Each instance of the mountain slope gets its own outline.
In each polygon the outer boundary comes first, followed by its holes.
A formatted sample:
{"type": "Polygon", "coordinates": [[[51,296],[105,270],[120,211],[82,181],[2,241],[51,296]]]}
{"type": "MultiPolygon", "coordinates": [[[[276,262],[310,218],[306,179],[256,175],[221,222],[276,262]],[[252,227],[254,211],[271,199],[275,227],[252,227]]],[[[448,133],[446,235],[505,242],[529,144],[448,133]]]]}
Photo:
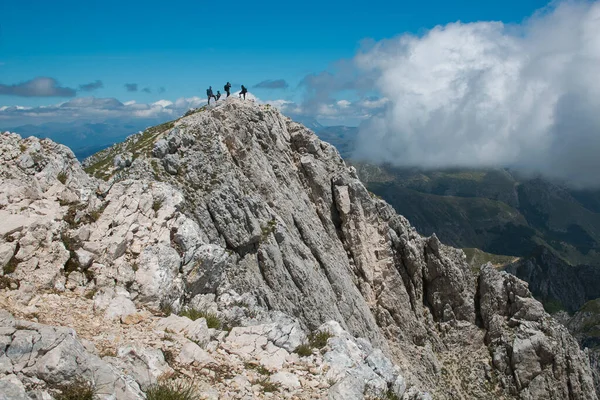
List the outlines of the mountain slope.
{"type": "MultiPolygon", "coordinates": [[[[0,218],[13,221],[14,226],[3,233],[2,247],[8,249],[5,276],[16,293],[3,293],[7,299],[25,297],[19,285],[32,291],[50,287],[79,297],[90,291],[97,305],[135,302],[134,307],[179,311],[188,307],[213,308],[238,330],[214,332],[216,347],[229,355],[236,350],[231,341],[264,357],[284,358],[294,365],[293,344],[326,325],[341,340],[328,340],[324,351],[337,351],[336,356],[324,354],[323,361],[336,372],[327,394],[334,399],[361,399],[367,395],[383,397],[391,390],[412,400],[423,390],[440,399],[567,398],[596,399],[587,359],[569,333],[546,314],[521,280],[487,266],[474,276],[461,251],[441,244],[435,235],[425,239],[389,205],[369,193],[331,145],[320,141],[312,132],[271,108],[232,98],[223,103],[129,138],[123,143],[106,150],[86,162],[86,170],[108,182],[85,176],[70,154],[62,154],[46,142],[24,142],[14,135],[3,135],[3,186],[9,194],[3,201],[0,218]],[[48,221],[40,227],[27,216],[46,213],[48,221]]],[[[19,302],[8,302],[11,311],[19,312],[19,302]]]]}
{"type": "Polygon", "coordinates": [[[592,191],[573,191],[540,179],[523,178],[506,170],[460,170],[427,171],[354,163],[367,188],[393,205],[396,210],[413,222],[420,233],[427,235],[435,232],[444,243],[463,248],[477,247],[487,252],[515,256],[529,256],[540,244],[551,248],[572,264],[600,265],[600,215],[596,207],[597,193],[592,191]]]}

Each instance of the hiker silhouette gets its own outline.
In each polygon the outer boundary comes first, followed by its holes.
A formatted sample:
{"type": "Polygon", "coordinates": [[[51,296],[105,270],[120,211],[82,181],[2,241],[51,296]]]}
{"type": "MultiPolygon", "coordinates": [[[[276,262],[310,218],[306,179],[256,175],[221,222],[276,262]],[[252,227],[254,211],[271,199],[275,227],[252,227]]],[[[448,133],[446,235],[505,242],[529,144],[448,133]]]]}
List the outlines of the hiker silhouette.
{"type": "Polygon", "coordinates": [[[212,86],[209,86],[206,93],[207,93],[208,101],[208,105],[210,105],[210,99],[213,98],[214,98],[216,102],[217,98],[216,97],[213,93],[212,86]]]}
{"type": "Polygon", "coordinates": [[[217,91],[216,98],[217,101],[220,99],[221,95],[220,91],[217,91]]]}
{"type": "Polygon", "coordinates": [[[224,89],[227,95],[228,98],[230,95],[231,84],[228,82],[227,82],[224,87],[224,89]]]}
{"type": "Polygon", "coordinates": [[[245,86],[243,85],[241,85],[241,90],[239,94],[240,99],[243,95],[243,99],[245,100],[246,96],[247,91],[248,92],[245,86]]]}

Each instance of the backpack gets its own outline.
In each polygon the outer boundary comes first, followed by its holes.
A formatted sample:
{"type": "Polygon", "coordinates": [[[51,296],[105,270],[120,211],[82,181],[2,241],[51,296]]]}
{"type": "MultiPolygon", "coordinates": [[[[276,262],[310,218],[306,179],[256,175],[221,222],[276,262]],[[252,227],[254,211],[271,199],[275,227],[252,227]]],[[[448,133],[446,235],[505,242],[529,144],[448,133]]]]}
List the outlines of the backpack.
{"type": "Polygon", "coordinates": [[[208,97],[209,96],[211,95],[211,90],[209,89],[208,88],[206,92],[208,97]]]}
{"type": "Polygon", "coordinates": [[[227,91],[228,91],[229,85],[225,84],[227,85],[224,85],[224,90],[227,91]]]}

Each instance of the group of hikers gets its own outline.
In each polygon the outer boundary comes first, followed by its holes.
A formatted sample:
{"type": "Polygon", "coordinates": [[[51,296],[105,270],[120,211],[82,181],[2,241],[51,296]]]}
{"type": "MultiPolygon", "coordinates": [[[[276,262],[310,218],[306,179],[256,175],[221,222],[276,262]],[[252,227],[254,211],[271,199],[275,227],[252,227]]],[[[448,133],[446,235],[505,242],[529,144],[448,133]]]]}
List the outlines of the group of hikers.
{"type": "MultiPolygon", "coordinates": [[[[213,92],[212,87],[211,85],[207,90],[208,103],[210,106],[210,102],[211,98],[214,98],[216,102],[217,101],[219,100],[222,95],[221,94],[218,90],[216,96],[213,92]]],[[[245,101],[247,90],[247,88],[243,85],[241,85],[241,90],[239,94],[239,97],[244,99],[245,101]]],[[[224,86],[224,90],[227,94],[226,98],[230,96],[231,85],[228,81],[224,86]]]]}

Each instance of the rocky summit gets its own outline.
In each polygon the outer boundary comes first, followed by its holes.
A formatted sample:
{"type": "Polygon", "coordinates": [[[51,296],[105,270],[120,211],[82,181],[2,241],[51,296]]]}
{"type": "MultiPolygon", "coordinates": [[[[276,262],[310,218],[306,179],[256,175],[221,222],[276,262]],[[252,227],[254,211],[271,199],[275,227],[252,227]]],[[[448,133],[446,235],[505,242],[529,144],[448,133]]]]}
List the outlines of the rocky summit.
{"type": "Polygon", "coordinates": [[[170,123],[151,128],[89,158],[82,167],[68,148],[49,141],[7,133],[0,134],[0,399],[62,399],[69,391],[89,389],[97,399],[156,399],[157,389],[192,390],[192,398],[209,399],[597,399],[588,358],[567,330],[547,314],[522,280],[487,265],[473,272],[462,251],[441,244],[435,236],[423,237],[387,204],[365,189],[353,168],[347,166],[333,146],[318,139],[311,131],[268,106],[232,98],[213,107],[195,110],[170,123]]]}

